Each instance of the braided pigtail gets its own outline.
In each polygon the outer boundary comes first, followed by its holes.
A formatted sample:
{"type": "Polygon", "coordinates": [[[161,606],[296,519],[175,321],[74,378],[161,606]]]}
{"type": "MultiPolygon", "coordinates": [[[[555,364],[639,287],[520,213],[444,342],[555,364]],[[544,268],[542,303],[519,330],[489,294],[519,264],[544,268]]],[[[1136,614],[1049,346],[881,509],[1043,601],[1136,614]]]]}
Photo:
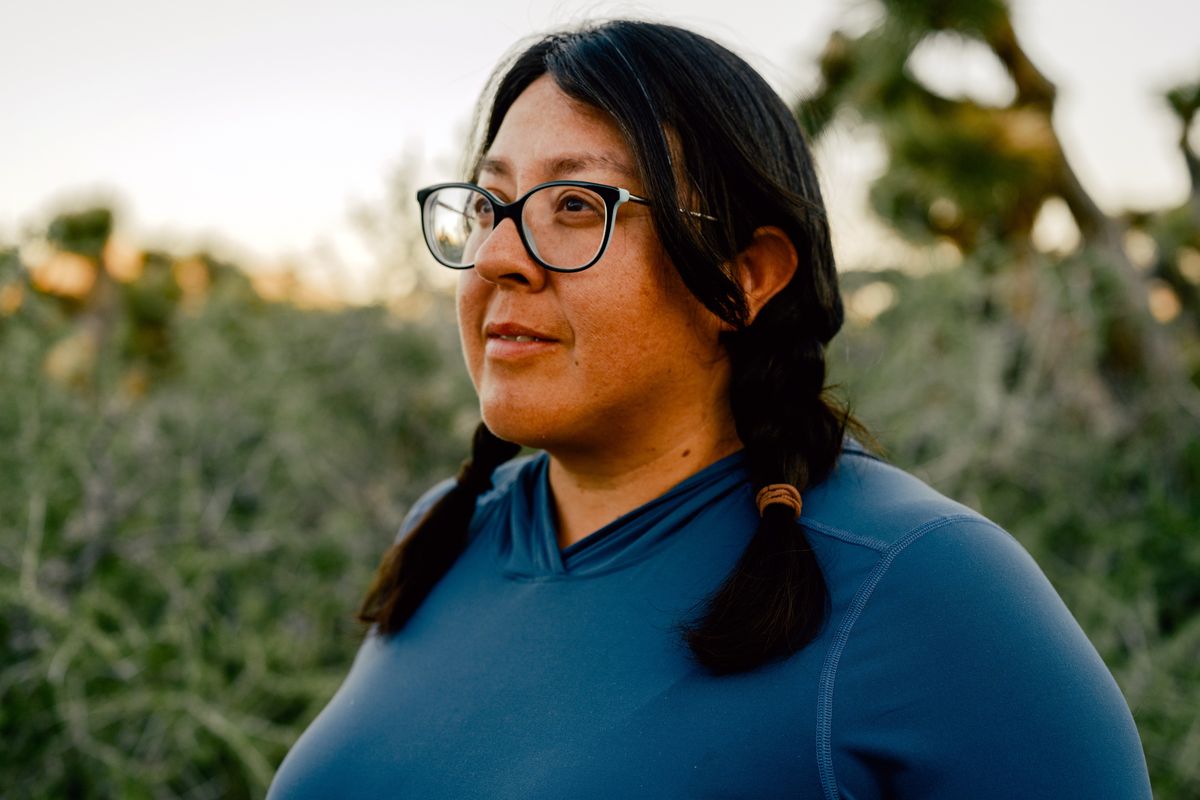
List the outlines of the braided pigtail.
{"type": "Polygon", "coordinates": [[[377,624],[379,634],[392,634],[400,629],[466,547],[470,522],[475,510],[476,499],[491,486],[493,472],[501,464],[515,456],[521,447],[496,436],[481,422],[474,433],[471,457],[462,464],[453,487],[434,504],[408,534],[392,545],[384,555],[357,613],[358,621],[377,624]]]}
{"type": "Polygon", "coordinates": [[[800,512],[799,493],[824,479],[836,461],[848,415],[823,396],[825,373],[824,348],[816,338],[782,344],[778,332],[782,308],[770,302],[752,325],[727,337],[732,366],[731,403],[738,434],[744,445],[749,473],[760,505],[760,525],[731,573],[704,603],[699,621],[684,626],[684,637],[696,661],[716,674],[737,673],[800,650],[818,635],[827,613],[828,595],[822,572],[802,528],[796,522],[800,512]]]}

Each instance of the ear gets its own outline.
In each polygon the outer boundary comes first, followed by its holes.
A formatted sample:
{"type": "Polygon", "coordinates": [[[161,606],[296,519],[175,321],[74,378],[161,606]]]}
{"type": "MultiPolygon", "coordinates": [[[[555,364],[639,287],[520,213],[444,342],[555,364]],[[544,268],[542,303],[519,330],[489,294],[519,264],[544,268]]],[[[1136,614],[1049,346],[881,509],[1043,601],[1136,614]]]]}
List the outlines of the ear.
{"type": "Polygon", "coordinates": [[[747,325],[753,321],[763,306],[790,282],[798,266],[798,255],[791,240],[782,229],[775,226],[763,226],[754,231],[751,241],[733,260],[734,278],[739,281],[746,298],[748,313],[747,325]]]}

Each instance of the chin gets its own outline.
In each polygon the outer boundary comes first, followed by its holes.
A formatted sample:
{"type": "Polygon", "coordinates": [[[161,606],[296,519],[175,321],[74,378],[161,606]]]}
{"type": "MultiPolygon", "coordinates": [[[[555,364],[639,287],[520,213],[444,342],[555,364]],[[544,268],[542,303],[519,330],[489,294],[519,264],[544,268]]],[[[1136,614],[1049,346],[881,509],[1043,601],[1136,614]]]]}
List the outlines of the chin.
{"type": "Polygon", "coordinates": [[[492,433],[502,439],[532,448],[543,448],[547,442],[553,438],[544,420],[538,415],[529,413],[529,405],[515,407],[510,404],[501,404],[481,402],[480,408],[483,420],[492,433]]]}
{"type": "Polygon", "coordinates": [[[508,396],[501,398],[485,394],[481,396],[480,409],[483,420],[491,431],[500,438],[530,448],[552,450],[564,447],[571,449],[581,446],[595,434],[594,428],[595,418],[591,418],[569,405],[550,406],[544,394],[533,393],[518,397],[508,396]]]}

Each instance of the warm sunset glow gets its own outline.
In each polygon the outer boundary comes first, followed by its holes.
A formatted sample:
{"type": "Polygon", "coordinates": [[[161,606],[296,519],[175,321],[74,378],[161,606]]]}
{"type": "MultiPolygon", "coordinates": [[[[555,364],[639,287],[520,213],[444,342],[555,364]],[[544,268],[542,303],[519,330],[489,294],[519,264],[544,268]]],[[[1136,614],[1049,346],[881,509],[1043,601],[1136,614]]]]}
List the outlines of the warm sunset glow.
{"type": "Polygon", "coordinates": [[[142,274],[144,263],[144,253],[131,243],[120,235],[114,234],[107,242],[103,251],[103,260],[106,271],[115,279],[124,283],[129,283],[138,279],[142,274]]]}
{"type": "Polygon", "coordinates": [[[259,270],[250,274],[251,284],[258,295],[264,299],[273,302],[287,302],[304,309],[334,309],[344,307],[345,301],[303,280],[295,267],[285,267],[272,270],[259,270]]]}
{"type": "Polygon", "coordinates": [[[1126,254],[1134,266],[1143,271],[1151,267],[1158,256],[1158,246],[1151,236],[1143,231],[1135,229],[1130,229],[1125,233],[1123,243],[1126,254]]]}
{"type": "Polygon", "coordinates": [[[858,325],[866,325],[893,305],[896,300],[896,292],[891,284],[881,281],[872,281],[848,295],[846,304],[849,319],[858,325]]]}
{"type": "Polygon", "coordinates": [[[10,316],[19,310],[23,302],[24,294],[22,287],[17,284],[7,284],[0,288],[0,316],[10,316]]]}
{"type": "Polygon", "coordinates": [[[1177,295],[1167,284],[1157,281],[1150,288],[1148,300],[1151,313],[1159,322],[1168,323],[1175,319],[1181,312],[1181,304],[1177,295]]]}
{"type": "Polygon", "coordinates": [[[1177,255],[1179,269],[1182,275],[1191,283],[1200,285],[1200,250],[1190,247],[1182,247],[1177,255]]]}
{"type": "Polygon", "coordinates": [[[97,279],[98,271],[94,262],[86,257],[72,253],[58,251],[41,263],[31,268],[31,281],[36,288],[44,292],[77,299],[82,299],[90,293],[97,279]]]}
{"type": "Polygon", "coordinates": [[[199,258],[193,257],[174,262],[172,266],[173,275],[182,292],[184,305],[194,306],[199,304],[207,294],[211,283],[211,276],[207,264],[199,258]]]}

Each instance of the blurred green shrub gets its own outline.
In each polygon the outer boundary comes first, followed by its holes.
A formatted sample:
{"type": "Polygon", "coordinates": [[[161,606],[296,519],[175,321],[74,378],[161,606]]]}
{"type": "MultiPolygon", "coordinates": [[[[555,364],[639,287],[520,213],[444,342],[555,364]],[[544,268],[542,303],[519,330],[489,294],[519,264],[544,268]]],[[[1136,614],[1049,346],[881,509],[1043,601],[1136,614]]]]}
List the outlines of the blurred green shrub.
{"type": "Polygon", "coordinates": [[[452,310],[442,298],[421,318],[402,320],[379,307],[310,312],[257,298],[243,277],[218,280],[202,305],[183,313],[169,271],[149,270],[121,291],[108,338],[94,341],[82,382],[57,380],[46,359],[61,343],[86,334],[87,318],[23,281],[8,250],[0,283],[20,287],[20,306],[0,317],[0,599],[0,784],[6,797],[260,797],[288,746],[336,688],[356,647],[356,603],[409,502],[462,459],[476,406],[457,351],[452,310]],[[147,329],[159,331],[150,351],[138,346],[147,329]],[[168,342],[173,368],[156,372],[168,342]]]}
{"type": "Polygon", "coordinates": [[[1195,712],[1200,705],[1200,423],[1200,394],[1191,383],[1140,385],[1107,382],[1095,365],[1107,346],[1105,310],[1097,301],[1095,254],[1087,253],[1056,264],[1042,263],[1028,275],[1003,272],[988,275],[971,264],[918,277],[899,272],[849,273],[843,278],[852,311],[857,297],[889,296],[892,305],[867,324],[853,320],[832,346],[833,377],[878,437],[889,460],[914,472],[939,490],[983,512],[1014,534],[1038,561],[1119,681],[1138,724],[1158,798],[1191,798],[1200,793],[1200,729],[1195,712]],[[1028,293],[1033,304],[1021,318],[1007,310],[1013,292],[1028,293]]]}

